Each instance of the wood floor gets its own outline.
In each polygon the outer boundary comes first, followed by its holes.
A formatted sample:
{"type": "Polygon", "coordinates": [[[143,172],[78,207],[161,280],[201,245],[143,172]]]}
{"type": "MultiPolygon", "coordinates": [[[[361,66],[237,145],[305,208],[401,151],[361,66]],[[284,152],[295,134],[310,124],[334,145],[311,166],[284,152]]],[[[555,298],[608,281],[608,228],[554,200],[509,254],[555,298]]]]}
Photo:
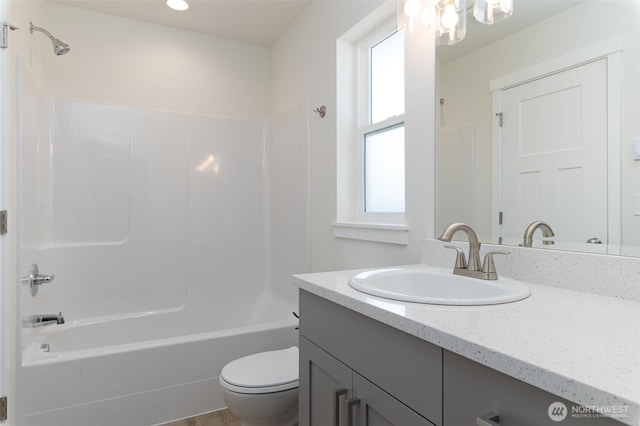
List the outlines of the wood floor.
{"type": "Polygon", "coordinates": [[[232,415],[227,409],[218,411],[186,419],[165,424],[164,426],[240,426],[240,421],[232,415]]]}

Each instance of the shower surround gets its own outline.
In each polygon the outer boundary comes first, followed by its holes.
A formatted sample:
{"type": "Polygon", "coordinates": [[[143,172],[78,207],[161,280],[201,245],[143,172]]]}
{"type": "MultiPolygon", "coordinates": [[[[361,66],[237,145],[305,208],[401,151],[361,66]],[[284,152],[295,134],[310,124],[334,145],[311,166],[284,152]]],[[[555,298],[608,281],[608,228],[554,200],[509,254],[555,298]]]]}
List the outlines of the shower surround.
{"type": "Polygon", "coordinates": [[[23,253],[23,264],[37,263],[42,271],[56,274],[55,281],[40,288],[37,297],[23,297],[23,314],[63,311],[68,323],[80,318],[109,316],[152,311],[188,310],[196,322],[208,323],[209,312],[226,312],[223,321],[249,319],[266,283],[265,221],[263,165],[263,123],[55,100],[53,104],[52,136],[34,141],[23,140],[23,163],[35,158],[37,163],[48,170],[37,170],[41,180],[31,187],[22,186],[22,211],[31,211],[33,223],[23,222],[22,229],[39,229],[38,233],[30,231],[30,241],[23,241],[31,249],[23,253]]]}
{"type": "MultiPolygon", "coordinates": [[[[45,424],[53,420],[69,425],[86,424],[92,413],[100,413],[101,419],[90,424],[112,424],[130,419],[134,424],[153,424],[223,408],[217,377],[224,363],[243,355],[298,344],[291,305],[276,296],[269,284],[268,232],[265,123],[46,98],[28,74],[23,71],[20,113],[21,137],[21,271],[36,262],[42,272],[56,274],[53,282],[40,286],[34,298],[26,285],[20,289],[21,316],[62,311],[66,321],[65,325],[22,329],[21,367],[18,372],[19,424],[45,424]],[[58,389],[54,398],[47,390],[51,385],[58,389]]],[[[305,121],[289,124],[305,127],[305,121]]]]}

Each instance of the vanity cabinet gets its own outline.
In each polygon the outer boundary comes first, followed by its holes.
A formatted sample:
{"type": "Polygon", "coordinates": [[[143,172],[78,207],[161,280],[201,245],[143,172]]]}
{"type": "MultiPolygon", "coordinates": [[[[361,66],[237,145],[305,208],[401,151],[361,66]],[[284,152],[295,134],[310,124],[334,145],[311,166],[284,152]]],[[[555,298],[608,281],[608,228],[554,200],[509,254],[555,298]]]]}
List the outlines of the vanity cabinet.
{"type": "Polygon", "coordinates": [[[300,342],[300,359],[302,372],[300,384],[300,425],[335,426],[349,425],[360,426],[402,425],[421,426],[434,426],[430,422],[372,383],[302,336],[300,342]]]}
{"type": "Polygon", "coordinates": [[[300,389],[299,422],[300,426],[397,425],[425,426],[441,425],[442,407],[442,350],[438,347],[335,304],[312,294],[302,291],[300,295],[300,389]]]}
{"type": "Polygon", "coordinates": [[[340,409],[346,399],[353,398],[352,375],[352,370],[348,367],[318,347],[302,336],[299,340],[300,368],[299,397],[299,425],[327,425],[345,424],[343,410],[340,409]]]}
{"type": "Polygon", "coordinates": [[[444,350],[443,355],[444,382],[443,387],[443,414],[445,426],[476,425],[477,418],[491,412],[498,415],[499,419],[493,423],[487,422],[486,426],[539,426],[560,424],[564,426],[620,426],[622,424],[610,418],[582,416],[583,408],[573,416],[571,407],[578,407],[578,405],[559,397],[451,352],[444,350]],[[565,406],[557,405],[556,420],[552,420],[549,414],[549,407],[555,403],[561,403],[565,406]],[[563,420],[561,413],[566,415],[563,420]]]}
{"type": "Polygon", "coordinates": [[[556,425],[621,426],[620,422],[604,417],[582,417],[572,416],[573,403],[420,339],[303,290],[300,290],[300,367],[299,426],[349,426],[353,425],[442,426],[548,426],[556,425]],[[549,405],[560,401],[567,407],[568,415],[559,423],[549,417],[549,405]],[[496,413],[499,418],[490,421],[488,413],[496,413]]]}

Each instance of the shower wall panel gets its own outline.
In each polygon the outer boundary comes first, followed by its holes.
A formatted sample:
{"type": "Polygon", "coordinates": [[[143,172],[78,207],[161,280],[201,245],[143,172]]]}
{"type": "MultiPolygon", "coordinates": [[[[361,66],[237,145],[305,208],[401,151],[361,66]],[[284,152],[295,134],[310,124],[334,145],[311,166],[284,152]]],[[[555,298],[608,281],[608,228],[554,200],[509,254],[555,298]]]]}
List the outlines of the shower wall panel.
{"type": "Polygon", "coordinates": [[[295,108],[269,121],[268,144],[268,169],[270,209],[269,211],[271,284],[274,293],[294,306],[298,306],[297,293],[290,284],[290,274],[303,273],[310,271],[310,194],[309,140],[310,122],[309,114],[311,110],[308,102],[304,102],[295,108]]]}
{"type": "Polygon", "coordinates": [[[43,255],[43,272],[56,274],[55,281],[41,288],[33,300],[33,310],[39,313],[63,311],[67,320],[179,309],[195,319],[204,320],[208,310],[227,311],[230,322],[250,314],[265,282],[263,182],[263,123],[59,100],[53,103],[53,122],[48,152],[48,176],[43,182],[25,181],[23,192],[34,191],[27,186],[41,186],[47,193],[44,234],[38,249],[43,255]]]}

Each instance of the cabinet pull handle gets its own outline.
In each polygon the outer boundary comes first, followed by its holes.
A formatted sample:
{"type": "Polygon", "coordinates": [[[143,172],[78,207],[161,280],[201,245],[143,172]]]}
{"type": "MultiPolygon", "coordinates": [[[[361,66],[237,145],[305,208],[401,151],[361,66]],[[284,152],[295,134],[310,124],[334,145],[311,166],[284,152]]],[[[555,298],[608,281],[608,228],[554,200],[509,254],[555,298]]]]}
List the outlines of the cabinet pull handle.
{"type": "Polygon", "coordinates": [[[340,397],[347,394],[347,388],[340,388],[333,391],[333,426],[339,426],[340,420],[340,408],[339,403],[340,397]]]}
{"type": "Polygon", "coordinates": [[[496,413],[492,412],[488,412],[481,416],[476,418],[476,422],[477,426],[500,426],[498,422],[499,422],[499,417],[496,413]]]}
{"type": "Polygon", "coordinates": [[[358,406],[360,403],[360,399],[356,397],[348,400],[346,402],[348,419],[347,426],[353,426],[353,408],[354,406],[358,406]]]}

